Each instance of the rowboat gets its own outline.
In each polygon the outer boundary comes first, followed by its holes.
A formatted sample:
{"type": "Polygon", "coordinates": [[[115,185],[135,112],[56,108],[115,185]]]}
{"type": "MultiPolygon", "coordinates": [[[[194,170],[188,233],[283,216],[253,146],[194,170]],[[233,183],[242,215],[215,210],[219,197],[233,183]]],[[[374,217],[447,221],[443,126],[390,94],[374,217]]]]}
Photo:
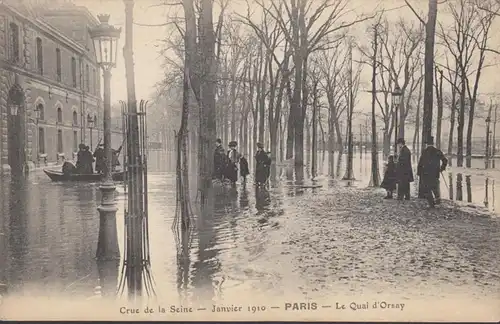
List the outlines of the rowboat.
{"type": "MultiPolygon", "coordinates": [[[[65,174],[59,171],[47,169],[43,169],[44,173],[53,181],[58,182],[65,182],[69,181],[74,182],[98,182],[103,179],[104,175],[100,173],[86,174],[65,174]]],[[[124,180],[124,170],[119,172],[115,172],[111,175],[114,181],[120,182],[124,180]]]]}

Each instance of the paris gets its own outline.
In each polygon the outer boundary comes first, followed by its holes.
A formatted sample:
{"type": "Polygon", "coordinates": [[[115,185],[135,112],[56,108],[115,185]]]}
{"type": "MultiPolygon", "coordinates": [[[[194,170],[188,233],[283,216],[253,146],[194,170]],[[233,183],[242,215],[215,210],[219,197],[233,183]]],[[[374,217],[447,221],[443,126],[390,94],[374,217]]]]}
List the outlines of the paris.
{"type": "Polygon", "coordinates": [[[278,318],[335,321],[340,315],[355,321],[371,318],[400,321],[403,314],[413,320],[454,321],[455,308],[468,310],[471,321],[498,320],[500,220],[498,125],[500,94],[495,81],[500,70],[500,41],[493,32],[500,26],[500,2],[496,0],[103,0],[2,0],[0,10],[0,317],[11,320],[102,320],[132,318],[197,320],[227,317],[236,320],[278,318]],[[381,301],[377,307],[367,307],[363,301],[381,301]]]}

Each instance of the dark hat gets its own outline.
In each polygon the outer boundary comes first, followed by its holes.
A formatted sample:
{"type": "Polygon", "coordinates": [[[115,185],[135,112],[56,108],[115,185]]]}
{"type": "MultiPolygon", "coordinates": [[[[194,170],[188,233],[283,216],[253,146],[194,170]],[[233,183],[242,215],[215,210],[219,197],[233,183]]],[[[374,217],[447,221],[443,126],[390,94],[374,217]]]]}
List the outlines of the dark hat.
{"type": "Polygon", "coordinates": [[[255,145],[259,148],[263,148],[264,147],[262,143],[259,142],[255,145]]]}
{"type": "Polygon", "coordinates": [[[429,136],[426,142],[425,143],[425,144],[430,145],[434,145],[434,138],[433,136],[429,136]]]}
{"type": "Polygon", "coordinates": [[[237,142],[235,141],[230,141],[229,143],[229,147],[236,147],[237,146],[237,142]]]}
{"type": "Polygon", "coordinates": [[[403,138],[399,138],[397,141],[397,144],[403,144],[404,145],[405,144],[405,140],[403,138]]]}
{"type": "Polygon", "coordinates": [[[78,146],[80,150],[85,149],[86,145],[85,147],[85,144],[81,143],[82,144],[78,144],[80,145],[78,146]]]}
{"type": "Polygon", "coordinates": [[[102,142],[100,145],[99,143],[99,147],[104,147],[104,144],[102,142]]]}
{"type": "Polygon", "coordinates": [[[216,143],[220,143],[221,145],[222,141],[219,137],[217,140],[216,138],[216,143]]]}

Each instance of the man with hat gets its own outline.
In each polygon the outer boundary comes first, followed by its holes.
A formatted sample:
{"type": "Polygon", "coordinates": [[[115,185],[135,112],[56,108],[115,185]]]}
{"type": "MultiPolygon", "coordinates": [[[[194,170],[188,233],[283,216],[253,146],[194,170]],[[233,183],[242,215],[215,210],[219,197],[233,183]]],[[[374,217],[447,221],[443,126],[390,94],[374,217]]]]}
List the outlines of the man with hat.
{"type": "Polygon", "coordinates": [[[446,169],[448,162],[442,151],[434,147],[434,137],[430,136],[426,143],[426,147],[422,153],[421,157],[420,157],[417,169],[417,174],[422,184],[422,188],[424,192],[424,197],[428,200],[430,208],[434,208],[436,204],[440,204],[440,198],[439,181],[440,173],[446,169]]]}
{"type": "Polygon", "coordinates": [[[229,143],[229,150],[227,153],[228,161],[228,165],[226,171],[226,177],[233,183],[231,184],[235,184],[238,178],[238,164],[241,158],[241,154],[236,150],[237,146],[237,142],[236,141],[232,141],[230,142],[229,143]]]}
{"type": "Polygon", "coordinates": [[[257,152],[255,156],[256,161],[255,176],[255,182],[258,187],[265,185],[269,176],[270,172],[269,173],[271,163],[271,159],[264,150],[264,147],[262,143],[257,143],[257,152]]]}
{"type": "Polygon", "coordinates": [[[398,185],[397,195],[397,199],[401,201],[404,197],[405,200],[410,200],[410,183],[414,181],[414,179],[411,161],[411,152],[405,143],[405,139],[400,138],[396,141],[399,148],[399,155],[396,168],[396,177],[398,185]]]}
{"type": "Polygon", "coordinates": [[[216,145],[214,153],[214,176],[215,178],[220,180],[221,182],[223,179],[224,171],[226,167],[226,161],[227,159],[225,151],[222,145],[222,141],[219,137],[216,141],[216,145]]]}
{"type": "Polygon", "coordinates": [[[98,173],[103,173],[105,168],[105,157],[104,144],[100,143],[102,144],[99,144],[93,154],[93,156],[95,159],[95,171],[98,173]]]}

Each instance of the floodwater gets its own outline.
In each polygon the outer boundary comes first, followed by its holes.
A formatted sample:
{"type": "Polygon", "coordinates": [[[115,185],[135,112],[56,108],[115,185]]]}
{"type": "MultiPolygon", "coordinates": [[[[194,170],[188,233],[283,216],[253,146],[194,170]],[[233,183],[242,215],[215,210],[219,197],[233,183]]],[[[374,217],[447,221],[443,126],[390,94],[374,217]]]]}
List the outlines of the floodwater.
{"type": "MultiPolygon", "coordinates": [[[[320,173],[313,182],[307,170],[304,183],[325,185],[318,189],[297,188],[287,178],[288,172],[278,167],[278,179],[269,190],[256,191],[251,184],[234,188],[217,186],[214,190],[216,198],[214,213],[198,221],[192,235],[192,247],[184,258],[178,258],[176,242],[171,226],[175,216],[175,174],[163,170],[161,153],[152,152],[150,157],[149,198],[150,247],[152,259],[152,271],[159,297],[187,294],[187,298],[212,299],[222,298],[223,293],[244,294],[253,291],[278,296],[291,292],[304,294],[304,290],[318,290],[310,282],[324,283],[324,271],[303,274],[293,270],[294,256],[284,252],[282,239],[291,233],[307,230],[307,202],[320,191],[324,196],[329,188],[347,185],[338,179],[344,174],[346,158],[335,160],[335,181],[329,180],[327,158],[319,154],[320,173]]],[[[98,184],[72,183],[52,183],[42,172],[38,171],[25,179],[1,179],[1,210],[0,281],[8,286],[9,294],[26,295],[73,295],[91,297],[99,283],[97,267],[94,259],[97,243],[99,221],[97,209],[100,199],[98,184]]],[[[486,206],[493,212],[500,202],[495,192],[495,179],[450,173],[445,186],[441,187],[443,198],[448,198],[448,187],[453,187],[452,197],[479,206],[486,206]]],[[[355,155],[353,163],[355,181],[350,182],[349,186],[366,187],[369,181],[370,154],[355,155]]],[[[462,226],[470,226],[472,236],[479,235],[482,228],[499,229],[498,218],[493,216],[479,221],[469,220],[462,226]]],[[[123,219],[124,201],[123,188],[118,187],[118,210],[117,219],[120,248],[123,252],[123,219]]],[[[447,278],[451,288],[455,279],[464,281],[461,274],[454,279],[447,278]]],[[[489,264],[498,267],[498,257],[489,264]]],[[[490,287],[498,292],[498,285],[489,283],[490,287]]],[[[491,297],[492,290],[488,290],[484,294],[491,297]]],[[[306,257],[314,262],[314,255],[306,257]]],[[[325,262],[319,255],[318,263],[325,262]]],[[[490,242],[498,247],[498,241],[490,242]]],[[[406,291],[407,298],[412,293],[406,291]]],[[[332,210],[324,209],[325,214],[332,210]]]]}

